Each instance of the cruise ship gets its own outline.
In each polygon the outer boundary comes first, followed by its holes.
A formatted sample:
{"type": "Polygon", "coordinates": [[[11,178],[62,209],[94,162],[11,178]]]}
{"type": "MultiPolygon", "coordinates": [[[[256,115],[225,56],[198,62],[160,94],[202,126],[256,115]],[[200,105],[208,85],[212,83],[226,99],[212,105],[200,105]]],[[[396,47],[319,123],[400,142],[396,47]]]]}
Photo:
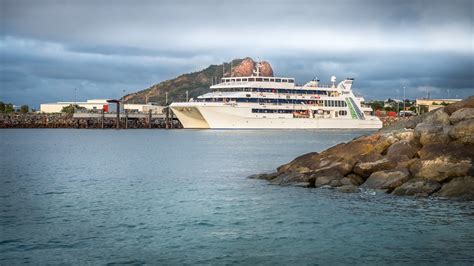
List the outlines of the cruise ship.
{"type": "Polygon", "coordinates": [[[175,102],[170,105],[172,110],[184,128],[205,129],[377,129],[382,127],[382,122],[376,117],[371,115],[372,109],[368,106],[363,105],[364,98],[355,96],[352,90],[353,78],[348,78],[336,84],[336,76],[331,77],[331,84],[323,86],[318,79],[314,79],[304,85],[296,85],[294,78],[260,76],[260,63],[257,63],[252,76],[242,77],[227,77],[221,78],[220,82],[210,87],[211,91],[187,102],[175,102]]]}

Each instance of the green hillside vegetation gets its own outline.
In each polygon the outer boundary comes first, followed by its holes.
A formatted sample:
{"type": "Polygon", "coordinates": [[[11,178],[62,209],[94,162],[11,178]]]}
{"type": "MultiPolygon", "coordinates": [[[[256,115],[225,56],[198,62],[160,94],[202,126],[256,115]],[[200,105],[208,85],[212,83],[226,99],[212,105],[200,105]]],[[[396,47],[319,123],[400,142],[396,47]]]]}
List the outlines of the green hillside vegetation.
{"type": "MultiPolygon", "coordinates": [[[[144,90],[129,94],[124,97],[126,103],[133,103],[138,104],[145,103],[148,95],[148,101],[160,105],[166,105],[165,94],[168,93],[168,103],[179,101],[186,101],[186,91],[189,91],[189,98],[195,98],[200,95],[210,91],[209,87],[211,84],[213,78],[219,80],[223,75],[223,67],[221,63],[220,65],[212,65],[200,71],[181,75],[174,79],[164,81],[154,85],[144,90]]],[[[231,65],[230,61],[223,64],[226,72],[225,74],[228,75],[231,65]]],[[[234,66],[238,65],[244,59],[235,59],[231,61],[234,66]]]]}

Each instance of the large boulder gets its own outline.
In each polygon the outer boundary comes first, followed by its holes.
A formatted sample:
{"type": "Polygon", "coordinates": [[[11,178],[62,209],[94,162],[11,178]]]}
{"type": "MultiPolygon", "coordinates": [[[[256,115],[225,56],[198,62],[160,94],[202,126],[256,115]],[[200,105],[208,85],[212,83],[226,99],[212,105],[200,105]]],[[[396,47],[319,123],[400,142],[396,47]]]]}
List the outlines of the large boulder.
{"type": "Polygon", "coordinates": [[[433,194],[436,196],[448,198],[453,198],[465,200],[474,200],[474,177],[470,176],[466,176],[464,177],[460,177],[452,179],[451,181],[443,185],[441,189],[437,193],[433,194]]]}
{"type": "Polygon", "coordinates": [[[334,158],[328,157],[330,158],[325,158],[325,160],[321,161],[320,167],[312,171],[312,174],[318,176],[324,176],[331,175],[344,176],[352,172],[352,170],[357,161],[353,158],[345,159],[337,157],[332,157],[334,158]]]}
{"type": "Polygon", "coordinates": [[[385,170],[372,173],[362,186],[363,188],[374,189],[383,189],[392,190],[401,185],[410,178],[410,174],[407,169],[402,169],[398,170],[385,170]]]}
{"type": "Polygon", "coordinates": [[[341,157],[331,154],[326,156],[321,154],[314,153],[310,153],[299,157],[288,164],[282,166],[277,169],[279,173],[292,172],[296,172],[306,174],[329,175],[339,175],[344,176],[351,172],[353,167],[357,161],[353,158],[345,158],[341,157]]]}
{"type": "Polygon", "coordinates": [[[458,110],[462,109],[463,108],[474,108],[474,96],[470,96],[470,97],[462,101],[451,104],[445,107],[444,106],[444,111],[449,115],[451,115],[458,110]]]}
{"type": "Polygon", "coordinates": [[[314,184],[315,187],[327,186],[336,187],[341,186],[342,184],[341,180],[342,178],[341,176],[335,175],[329,175],[325,176],[312,176],[310,180],[310,184],[314,184]]]}
{"type": "Polygon", "coordinates": [[[395,143],[399,141],[391,132],[390,134],[386,134],[382,135],[380,139],[374,146],[374,151],[381,154],[385,153],[390,146],[395,143]]]}
{"type": "Polygon", "coordinates": [[[357,164],[354,168],[354,173],[355,173],[365,178],[369,177],[372,173],[384,170],[394,169],[397,165],[397,162],[388,158],[383,158],[376,161],[362,162],[357,164]]]}
{"type": "Polygon", "coordinates": [[[308,175],[296,172],[288,172],[284,173],[280,173],[275,176],[277,177],[272,178],[270,181],[271,184],[280,185],[289,185],[296,184],[307,183],[308,187],[310,184],[309,177],[308,175]]]}
{"type": "Polygon", "coordinates": [[[339,144],[333,147],[332,147],[321,153],[322,156],[326,156],[330,154],[336,155],[343,158],[357,158],[364,154],[368,154],[374,152],[381,154],[386,151],[387,148],[398,140],[391,134],[386,134],[376,133],[369,136],[363,136],[353,140],[351,142],[339,144]]]}
{"type": "MultiPolygon", "coordinates": [[[[335,163],[339,163],[345,169],[351,170],[353,165],[362,155],[373,154],[381,154],[392,144],[398,140],[392,136],[384,136],[381,134],[375,134],[373,135],[360,137],[348,143],[341,143],[320,153],[309,153],[299,157],[287,164],[281,166],[277,169],[279,173],[293,171],[303,173],[309,173],[332,165],[335,163]]],[[[343,173],[344,175],[348,173],[343,173]]]]}
{"type": "Polygon", "coordinates": [[[342,185],[354,185],[358,186],[362,184],[363,184],[364,180],[362,177],[356,174],[349,174],[340,180],[342,185]]]}
{"type": "Polygon", "coordinates": [[[459,122],[452,127],[449,131],[449,136],[454,139],[466,144],[474,144],[474,119],[468,119],[470,120],[466,120],[459,122]]]}
{"type": "Polygon", "coordinates": [[[446,157],[450,160],[454,160],[471,159],[471,161],[474,161],[474,144],[464,144],[460,142],[452,142],[448,144],[435,143],[437,144],[430,144],[422,147],[418,152],[419,158],[423,160],[434,159],[441,157],[446,157]]]}
{"type": "Polygon", "coordinates": [[[387,153],[387,157],[393,157],[401,155],[407,156],[410,159],[414,157],[417,153],[420,147],[418,146],[416,142],[403,140],[393,144],[388,148],[387,153]]]}
{"type": "Polygon", "coordinates": [[[441,185],[437,182],[432,180],[428,180],[423,178],[414,178],[409,180],[400,186],[395,189],[392,194],[400,196],[407,196],[426,197],[430,195],[440,189],[441,185]]]}
{"type": "Polygon", "coordinates": [[[424,122],[419,124],[415,128],[415,134],[421,144],[425,145],[437,143],[450,143],[451,139],[448,133],[448,126],[450,125],[446,125],[446,131],[442,125],[437,125],[432,123],[424,122]]]}
{"type": "Polygon", "coordinates": [[[255,174],[247,177],[247,178],[252,179],[258,179],[271,180],[277,177],[278,175],[278,173],[274,172],[276,173],[269,173],[255,174]]]}
{"type": "Polygon", "coordinates": [[[401,154],[401,156],[393,157],[390,158],[393,159],[404,158],[407,160],[402,159],[399,161],[395,161],[397,162],[397,166],[393,169],[401,169],[405,168],[406,169],[410,169],[411,165],[419,160],[419,158],[406,159],[409,158],[401,154]]]}
{"type": "Polygon", "coordinates": [[[300,156],[296,158],[292,161],[277,168],[277,171],[281,173],[284,172],[290,171],[301,172],[310,172],[313,167],[313,164],[315,164],[319,161],[321,156],[320,156],[318,152],[312,152],[300,156]]]}
{"type": "Polygon", "coordinates": [[[362,163],[376,161],[381,159],[385,157],[379,153],[374,151],[372,152],[358,156],[357,159],[357,163],[362,163]]]}
{"type": "Polygon", "coordinates": [[[474,108],[462,108],[452,113],[449,119],[452,124],[456,124],[457,123],[465,120],[474,119],[474,108]]]}
{"type": "Polygon", "coordinates": [[[426,117],[424,122],[435,125],[445,126],[446,125],[450,125],[450,118],[448,114],[444,111],[444,108],[441,108],[431,113],[426,117]]]}
{"type": "Polygon", "coordinates": [[[339,192],[348,193],[356,193],[360,191],[359,187],[358,187],[354,185],[348,184],[350,185],[343,185],[336,188],[339,192]]]}
{"type": "Polygon", "coordinates": [[[438,157],[433,159],[423,160],[419,160],[413,163],[410,168],[410,171],[413,175],[415,177],[423,178],[436,181],[441,182],[447,179],[454,177],[464,176],[469,173],[472,168],[471,159],[459,160],[448,157],[438,157]]]}
{"type": "MultiPolygon", "coordinates": [[[[406,129],[399,130],[394,132],[393,135],[396,138],[401,141],[411,142],[415,141],[415,134],[413,129],[409,129],[405,128],[406,129]]],[[[417,126],[415,125],[413,128],[414,128],[417,126]]]]}

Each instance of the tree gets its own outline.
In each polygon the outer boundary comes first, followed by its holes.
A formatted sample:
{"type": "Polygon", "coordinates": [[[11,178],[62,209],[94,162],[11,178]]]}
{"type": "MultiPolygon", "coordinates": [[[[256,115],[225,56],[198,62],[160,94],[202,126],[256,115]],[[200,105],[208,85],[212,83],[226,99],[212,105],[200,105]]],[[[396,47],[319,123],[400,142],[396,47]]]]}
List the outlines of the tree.
{"type": "Polygon", "coordinates": [[[6,103],[4,112],[6,113],[10,113],[14,112],[13,104],[7,104],[6,103]]]}
{"type": "Polygon", "coordinates": [[[1,102],[0,103],[0,112],[5,112],[5,103],[1,102]]]}
{"type": "Polygon", "coordinates": [[[71,104],[71,105],[66,106],[62,108],[61,112],[65,113],[72,114],[76,111],[74,110],[83,110],[87,108],[83,107],[82,107],[76,104],[76,105],[71,104]]]}
{"type": "Polygon", "coordinates": [[[29,108],[28,105],[22,105],[20,108],[20,112],[23,113],[28,113],[29,112],[29,108]]]}
{"type": "Polygon", "coordinates": [[[377,110],[382,110],[383,108],[383,101],[373,101],[369,103],[369,104],[374,111],[377,110]]]}

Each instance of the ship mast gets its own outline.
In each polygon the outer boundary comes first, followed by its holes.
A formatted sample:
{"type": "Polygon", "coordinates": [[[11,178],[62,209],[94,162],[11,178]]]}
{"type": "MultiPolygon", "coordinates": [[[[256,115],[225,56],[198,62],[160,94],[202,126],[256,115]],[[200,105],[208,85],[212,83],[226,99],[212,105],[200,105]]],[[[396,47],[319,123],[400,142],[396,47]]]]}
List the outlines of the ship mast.
{"type": "Polygon", "coordinates": [[[253,71],[253,75],[254,73],[257,77],[260,76],[260,71],[261,63],[259,62],[257,62],[256,66],[256,70],[253,71]]]}

